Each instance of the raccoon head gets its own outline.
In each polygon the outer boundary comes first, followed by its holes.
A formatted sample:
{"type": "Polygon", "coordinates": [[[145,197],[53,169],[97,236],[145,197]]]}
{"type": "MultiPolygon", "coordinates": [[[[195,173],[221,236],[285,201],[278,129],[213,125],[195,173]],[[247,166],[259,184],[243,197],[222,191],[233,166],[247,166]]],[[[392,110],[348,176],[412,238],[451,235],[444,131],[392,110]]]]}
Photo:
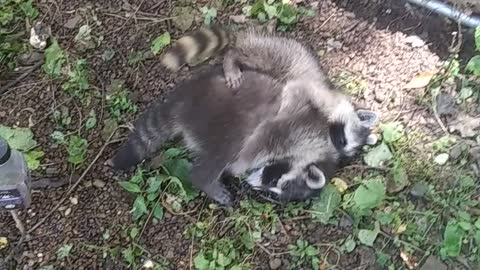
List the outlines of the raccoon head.
{"type": "Polygon", "coordinates": [[[267,166],[261,168],[253,172],[247,179],[248,183],[255,189],[269,191],[276,195],[280,201],[284,202],[295,201],[303,201],[319,193],[333,175],[336,164],[330,160],[323,162],[319,161],[300,168],[296,168],[288,161],[283,161],[275,162],[267,166]]]}
{"type": "Polygon", "coordinates": [[[371,111],[363,110],[357,110],[355,113],[341,121],[335,121],[329,125],[329,129],[330,137],[335,148],[339,151],[342,156],[350,157],[356,154],[360,148],[366,144],[376,144],[376,136],[371,133],[371,129],[375,124],[378,118],[377,114],[371,111]]]}

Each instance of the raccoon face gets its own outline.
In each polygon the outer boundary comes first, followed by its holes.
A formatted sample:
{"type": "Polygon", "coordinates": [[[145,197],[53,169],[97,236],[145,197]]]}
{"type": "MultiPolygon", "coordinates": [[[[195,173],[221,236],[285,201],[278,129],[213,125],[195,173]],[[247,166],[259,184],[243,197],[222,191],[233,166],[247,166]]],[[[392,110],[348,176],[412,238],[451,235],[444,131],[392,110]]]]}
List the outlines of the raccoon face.
{"type": "Polygon", "coordinates": [[[361,110],[357,110],[354,115],[342,122],[338,121],[331,124],[329,128],[330,137],[335,148],[344,156],[350,157],[356,154],[363,145],[368,144],[375,144],[377,139],[375,135],[371,133],[371,129],[378,119],[377,114],[371,111],[361,110]]]}
{"type": "Polygon", "coordinates": [[[333,173],[335,164],[328,165],[324,162],[311,163],[303,168],[294,168],[289,161],[279,161],[258,169],[249,175],[247,182],[255,189],[268,191],[275,194],[281,202],[298,201],[303,201],[319,193],[333,173]],[[322,171],[323,165],[325,169],[322,171]]]}

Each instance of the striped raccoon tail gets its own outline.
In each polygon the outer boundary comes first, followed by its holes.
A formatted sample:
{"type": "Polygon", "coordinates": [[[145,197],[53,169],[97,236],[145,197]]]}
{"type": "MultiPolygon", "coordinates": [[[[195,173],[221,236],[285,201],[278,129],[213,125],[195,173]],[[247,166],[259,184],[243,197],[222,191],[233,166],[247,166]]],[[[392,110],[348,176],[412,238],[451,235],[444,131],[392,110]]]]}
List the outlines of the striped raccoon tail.
{"type": "Polygon", "coordinates": [[[154,106],[141,115],[135,123],[133,131],[129,136],[127,140],[119,149],[115,155],[110,161],[110,164],[114,170],[120,170],[125,171],[131,169],[143,161],[144,159],[149,158],[159,150],[164,142],[172,137],[173,131],[168,125],[168,121],[165,121],[168,116],[163,114],[154,106]]]}
{"type": "Polygon", "coordinates": [[[231,43],[234,38],[233,34],[217,24],[208,28],[204,27],[194,30],[177,40],[173,46],[165,53],[161,60],[162,65],[172,71],[178,71],[184,64],[191,64],[211,57],[216,54],[221,52],[225,47],[231,43]]]}

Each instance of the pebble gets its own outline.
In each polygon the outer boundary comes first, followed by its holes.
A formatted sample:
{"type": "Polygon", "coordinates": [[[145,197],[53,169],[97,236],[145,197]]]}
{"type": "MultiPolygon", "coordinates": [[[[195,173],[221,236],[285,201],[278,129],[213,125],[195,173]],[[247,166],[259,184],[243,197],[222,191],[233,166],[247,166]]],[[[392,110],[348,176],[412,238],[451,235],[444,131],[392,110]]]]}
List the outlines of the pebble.
{"type": "Polygon", "coordinates": [[[6,116],[6,112],[4,111],[0,111],[0,117],[5,117],[6,116]]]}
{"type": "Polygon", "coordinates": [[[65,212],[65,216],[71,215],[69,214],[73,211],[72,210],[71,208],[67,208],[65,212]]]}
{"type": "Polygon", "coordinates": [[[166,255],[165,257],[168,259],[173,259],[175,256],[173,251],[171,250],[169,250],[166,255]]]}
{"type": "Polygon", "coordinates": [[[462,145],[460,144],[456,144],[458,145],[453,146],[449,154],[452,160],[456,160],[461,156],[462,152],[462,145]]]}
{"type": "Polygon", "coordinates": [[[105,187],[106,183],[104,181],[96,179],[96,180],[93,181],[93,186],[98,187],[96,188],[101,188],[105,187]]]}
{"type": "Polygon", "coordinates": [[[420,37],[416,36],[413,35],[406,38],[405,41],[407,44],[411,44],[412,47],[415,48],[423,47],[425,44],[425,43],[420,37]]]}
{"type": "Polygon", "coordinates": [[[72,197],[71,196],[70,201],[73,205],[77,205],[78,203],[78,198],[76,197],[72,197]]]}
{"type": "Polygon", "coordinates": [[[281,259],[277,258],[274,258],[269,261],[269,263],[270,269],[274,270],[280,268],[280,267],[282,264],[282,263],[281,259]]]}

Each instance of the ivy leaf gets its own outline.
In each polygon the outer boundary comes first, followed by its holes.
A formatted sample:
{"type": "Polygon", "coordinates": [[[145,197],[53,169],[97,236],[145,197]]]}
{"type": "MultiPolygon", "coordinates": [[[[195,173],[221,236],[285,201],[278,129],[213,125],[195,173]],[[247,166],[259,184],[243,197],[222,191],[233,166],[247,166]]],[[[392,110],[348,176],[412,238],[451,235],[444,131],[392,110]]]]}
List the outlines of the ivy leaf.
{"type": "Polygon", "coordinates": [[[171,37],[169,33],[170,32],[166,32],[156,38],[152,41],[151,50],[154,55],[158,54],[163,48],[170,44],[171,41],[171,37]]]}
{"type": "Polygon", "coordinates": [[[354,239],[350,238],[348,238],[345,242],[342,247],[343,247],[344,250],[348,253],[352,252],[355,248],[356,247],[356,243],[354,239]]]}
{"type": "Polygon", "coordinates": [[[357,208],[361,210],[377,208],[381,203],[385,197],[386,189],[384,183],[379,179],[370,179],[361,184],[355,191],[353,196],[353,200],[357,208]]]}
{"type": "Polygon", "coordinates": [[[141,191],[140,187],[137,184],[126,181],[122,181],[118,183],[126,190],[130,192],[136,193],[140,193],[141,191]]]}
{"type": "Polygon", "coordinates": [[[268,3],[264,2],[264,10],[268,17],[268,19],[270,19],[274,18],[277,14],[277,10],[275,6],[267,4],[268,3]]]}
{"type": "Polygon", "coordinates": [[[376,239],[380,231],[380,226],[378,222],[375,223],[375,228],[372,230],[363,229],[359,230],[358,234],[358,238],[362,244],[366,245],[367,246],[373,246],[374,242],[376,239]]]}
{"type": "Polygon", "coordinates": [[[331,219],[336,208],[340,205],[341,201],[341,196],[339,192],[335,186],[329,183],[324,189],[321,194],[320,198],[314,202],[310,210],[312,211],[312,217],[325,224],[331,219]]]}
{"type": "Polygon", "coordinates": [[[131,240],[135,240],[136,236],[138,235],[139,231],[137,227],[133,227],[130,231],[130,238],[131,240]]]}
{"type": "Polygon", "coordinates": [[[466,67],[466,70],[471,72],[476,76],[480,76],[480,55],[476,55],[470,59],[466,67]]]}
{"type": "Polygon", "coordinates": [[[89,117],[86,122],[85,126],[86,130],[89,130],[95,127],[97,122],[96,115],[95,111],[93,110],[89,113],[89,117]]]}
{"type": "Polygon", "coordinates": [[[385,143],[382,142],[381,144],[375,147],[369,152],[365,155],[364,160],[367,165],[374,167],[380,167],[384,165],[384,163],[392,159],[394,157],[393,156],[388,147],[385,143]]]}
{"type": "Polygon", "coordinates": [[[51,44],[45,51],[45,62],[43,66],[43,70],[49,75],[55,77],[57,77],[61,75],[61,71],[62,67],[66,60],[65,54],[59,46],[57,41],[54,38],[51,44]]]}
{"type": "Polygon", "coordinates": [[[381,126],[381,127],[383,131],[383,140],[387,143],[391,143],[396,141],[400,139],[403,135],[403,126],[401,123],[397,122],[391,122],[381,126]]]}
{"type": "Polygon", "coordinates": [[[456,222],[452,221],[447,224],[447,225],[444,232],[444,239],[442,244],[441,253],[442,255],[446,256],[455,257],[459,255],[461,250],[463,236],[464,232],[463,231],[456,222]]]}
{"type": "Polygon", "coordinates": [[[26,17],[28,17],[32,19],[34,19],[38,16],[39,12],[38,11],[32,4],[32,0],[28,0],[28,1],[21,3],[19,6],[22,11],[26,17]]]}

